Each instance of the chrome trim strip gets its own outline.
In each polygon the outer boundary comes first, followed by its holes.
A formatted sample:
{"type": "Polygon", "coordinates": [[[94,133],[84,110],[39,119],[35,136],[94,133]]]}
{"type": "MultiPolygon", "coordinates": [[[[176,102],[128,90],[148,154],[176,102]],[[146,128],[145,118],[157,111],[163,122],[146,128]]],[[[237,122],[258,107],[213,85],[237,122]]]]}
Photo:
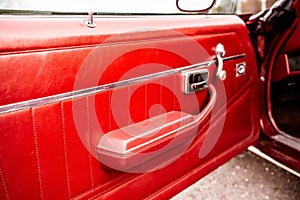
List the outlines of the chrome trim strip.
{"type": "MultiPolygon", "coordinates": [[[[0,106],[0,115],[7,113],[39,106],[77,98],[102,92],[116,88],[127,86],[132,84],[141,83],[151,79],[160,78],[169,75],[175,74],[182,71],[189,70],[205,66],[210,66],[217,63],[216,59],[210,61],[204,62],[191,65],[179,68],[164,71],[143,76],[126,80],[121,81],[84,89],[65,93],[55,95],[51,96],[34,99],[0,106]]],[[[228,61],[246,57],[246,53],[233,56],[227,57],[222,60],[228,61]]]]}
{"type": "Polygon", "coordinates": [[[271,137],[272,139],[276,140],[276,141],[286,145],[300,152],[300,141],[299,139],[292,136],[286,135],[288,134],[282,134],[280,133],[271,137]]]}
{"type": "Polygon", "coordinates": [[[285,165],[282,164],[269,156],[262,152],[260,150],[253,146],[250,146],[249,148],[248,146],[248,150],[257,155],[265,159],[281,168],[299,177],[300,177],[300,173],[299,173],[294,170],[290,168],[285,165]]]}
{"type": "MultiPolygon", "coordinates": [[[[224,63],[226,61],[229,61],[242,58],[246,58],[246,54],[239,54],[237,55],[225,57],[223,59],[224,63]]],[[[213,61],[216,62],[216,60],[213,61]]]]}

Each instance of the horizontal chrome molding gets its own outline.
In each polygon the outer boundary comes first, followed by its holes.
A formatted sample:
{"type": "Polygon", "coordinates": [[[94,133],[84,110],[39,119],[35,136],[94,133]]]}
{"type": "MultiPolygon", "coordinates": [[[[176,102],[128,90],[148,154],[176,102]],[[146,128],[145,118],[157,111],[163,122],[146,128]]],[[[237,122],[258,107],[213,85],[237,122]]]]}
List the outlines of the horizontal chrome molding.
{"type": "MultiPolygon", "coordinates": [[[[109,90],[134,84],[141,83],[146,81],[151,80],[178,73],[184,71],[206,66],[210,66],[216,64],[217,62],[215,59],[210,61],[204,62],[191,65],[179,68],[164,71],[130,79],[112,83],[85,89],[69,92],[41,98],[9,104],[0,106],[0,115],[7,113],[26,109],[58,102],[91,95],[109,90]]],[[[245,58],[247,54],[240,54],[232,56],[226,57],[222,60],[225,61],[223,62],[242,58],[245,58]]]]}
{"type": "Polygon", "coordinates": [[[248,150],[257,155],[265,159],[281,168],[299,177],[300,177],[300,174],[296,171],[290,168],[285,165],[284,165],[272,158],[266,154],[260,151],[260,150],[253,146],[249,146],[251,147],[248,147],[248,150]]]}

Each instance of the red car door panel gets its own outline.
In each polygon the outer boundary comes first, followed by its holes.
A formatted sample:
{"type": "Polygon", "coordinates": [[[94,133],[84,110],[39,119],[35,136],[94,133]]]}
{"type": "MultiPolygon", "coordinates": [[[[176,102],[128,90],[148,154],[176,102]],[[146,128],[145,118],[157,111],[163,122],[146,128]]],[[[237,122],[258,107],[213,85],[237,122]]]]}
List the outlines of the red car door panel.
{"type": "Polygon", "coordinates": [[[5,27],[0,34],[1,93],[0,104],[0,172],[1,180],[0,199],[88,199],[116,199],[120,197],[128,199],[152,198],[157,199],[169,198],[202,177],[246,148],[257,139],[259,130],[258,117],[257,68],[254,51],[244,23],[236,16],[183,16],[164,16],[124,17],[107,16],[95,17],[96,28],[92,29],[85,26],[82,22],[86,16],[63,17],[59,16],[30,17],[18,16],[3,16],[0,20],[1,27],[5,27]],[[216,74],[221,62],[216,59],[216,47],[219,43],[223,44],[226,52],[223,61],[227,79],[221,80],[216,74]],[[195,80],[201,90],[194,92],[187,92],[187,85],[195,80]],[[237,73],[241,66],[246,72],[237,73]]]}

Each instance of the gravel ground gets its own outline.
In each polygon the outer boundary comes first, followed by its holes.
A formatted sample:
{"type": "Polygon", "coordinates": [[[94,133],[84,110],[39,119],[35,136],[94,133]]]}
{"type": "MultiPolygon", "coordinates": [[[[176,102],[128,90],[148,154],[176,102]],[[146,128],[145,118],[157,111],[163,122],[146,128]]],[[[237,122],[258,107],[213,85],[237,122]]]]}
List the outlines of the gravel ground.
{"type": "Polygon", "coordinates": [[[246,151],[231,160],[219,168],[179,194],[172,198],[172,200],[202,200],[200,199],[209,200],[228,200],[226,199],[235,200],[245,199],[254,200],[262,200],[266,199],[275,200],[300,200],[300,178],[297,177],[250,152],[246,151]]]}

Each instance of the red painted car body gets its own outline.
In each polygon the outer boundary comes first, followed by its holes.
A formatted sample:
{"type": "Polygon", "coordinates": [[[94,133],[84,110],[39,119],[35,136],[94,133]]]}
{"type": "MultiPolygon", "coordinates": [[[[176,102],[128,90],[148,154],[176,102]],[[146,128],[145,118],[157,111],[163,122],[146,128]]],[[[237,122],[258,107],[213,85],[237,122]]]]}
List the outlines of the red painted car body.
{"type": "MultiPolygon", "coordinates": [[[[259,121],[260,115],[259,102],[268,89],[265,82],[269,80],[267,74],[273,57],[264,59],[261,70],[257,63],[257,56],[245,22],[235,15],[194,15],[114,16],[106,15],[94,17],[96,28],[89,28],[83,22],[87,16],[25,16],[3,15],[0,19],[2,30],[0,34],[0,81],[0,131],[1,135],[0,146],[0,199],[117,199],[121,197],[125,199],[168,199],[210,172],[257,141],[260,131],[259,121]],[[201,90],[187,94],[184,87],[189,83],[190,74],[198,73],[203,77],[206,72],[205,85],[201,90]],[[218,44],[222,44],[226,52],[220,61],[216,53],[218,44]],[[217,76],[221,62],[226,73],[225,81],[217,76]],[[238,74],[237,70],[243,64],[246,68],[245,73],[238,74]]],[[[298,17],[292,28],[280,35],[280,41],[285,41],[289,38],[294,38],[286,47],[286,52],[299,48],[300,44],[294,35],[300,31],[298,17]]],[[[270,124],[270,118],[264,112],[261,121],[264,131],[273,137],[269,132],[274,130],[270,124]]],[[[269,55],[277,55],[282,46],[278,44],[278,50],[266,51],[269,55]]],[[[265,150],[267,142],[262,142],[256,145],[265,150]]],[[[299,160],[294,158],[294,165],[299,168],[299,160]]],[[[299,4],[295,4],[299,11],[299,4]]]]}

